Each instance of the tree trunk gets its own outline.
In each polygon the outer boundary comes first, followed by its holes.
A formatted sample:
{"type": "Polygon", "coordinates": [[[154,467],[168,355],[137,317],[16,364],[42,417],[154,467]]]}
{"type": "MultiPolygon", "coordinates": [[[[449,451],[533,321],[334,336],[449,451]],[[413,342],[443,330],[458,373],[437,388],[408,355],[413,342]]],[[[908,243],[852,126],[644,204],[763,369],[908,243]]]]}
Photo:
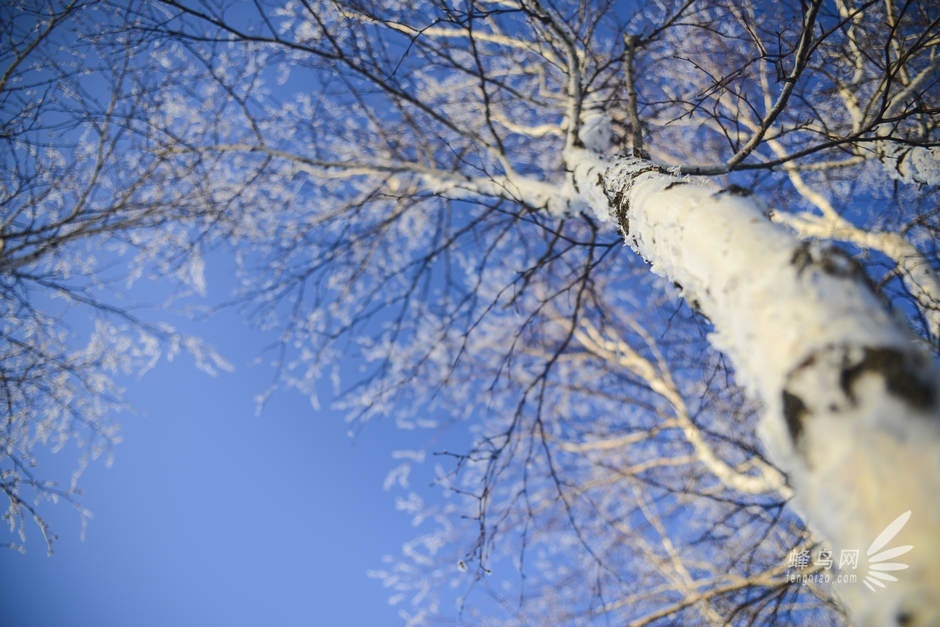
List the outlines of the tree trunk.
{"type": "Polygon", "coordinates": [[[714,327],[711,342],[729,356],[740,382],[766,406],[760,436],[772,459],[788,473],[797,510],[822,537],[835,558],[831,575],[836,577],[842,551],[859,550],[858,568],[842,567],[841,574],[856,575],[858,582],[833,584],[854,622],[861,624],[937,624],[940,617],[940,418],[937,368],[870,288],[860,267],[843,252],[803,242],[766,218],[759,205],[739,190],[677,177],[650,162],[626,157],[607,163],[581,150],[566,159],[572,168],[570,184],[580,202],[605,207],[631,247],[651,264],[653,271],[675,283],[688,303],[709,318],[714,327]],[[910,520],[898,519],[896,541],[882,531],[908,510],[910,520]],[[878,555],[899,545],[913,545],[911,550],[878,555]],[[894,569],[885,561],[910,565],[910,569],[894,569]],[[878,576],[885,571],[897,581],[878,576]]]}

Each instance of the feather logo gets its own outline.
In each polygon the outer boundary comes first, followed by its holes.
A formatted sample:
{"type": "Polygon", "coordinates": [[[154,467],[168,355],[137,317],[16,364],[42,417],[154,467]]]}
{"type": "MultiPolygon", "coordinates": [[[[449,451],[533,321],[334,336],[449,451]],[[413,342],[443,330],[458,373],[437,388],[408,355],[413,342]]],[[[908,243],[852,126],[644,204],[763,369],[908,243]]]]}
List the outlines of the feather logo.
{"type": "Polygon", "coordinates": [[[872,543],[867,552],[869,568],[868,572],[864,579],[864,584],[873,592],[877,592],[875,586],[886,588],[885,582],[897,582],[897,578],[887,572],[908,569],[908,564],[887,561],[904,554],[912,549],[913,545],[905,545],[883,550],[886,545],[892,541],[905,525],[911,516],[911,511],[909,510],[898,517],[885,528],[872,543]]]}

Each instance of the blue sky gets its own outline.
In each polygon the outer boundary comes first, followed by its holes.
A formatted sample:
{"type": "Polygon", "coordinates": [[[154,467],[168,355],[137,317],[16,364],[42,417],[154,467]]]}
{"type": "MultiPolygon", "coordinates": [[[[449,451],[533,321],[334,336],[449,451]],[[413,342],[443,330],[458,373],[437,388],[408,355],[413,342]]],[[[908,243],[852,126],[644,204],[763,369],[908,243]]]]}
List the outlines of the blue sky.
{"type": "MultiPolygon", "coordinates": [[[[382,483],[393,462],[390,451],[423,445],[420,435],[396,430],[392,424],[371,423],[351,439],[341,414],[314,410],[307,399],[288,392],[273,395],[262,416],[255,415],[254,397],[271,381],[272,370],[248,365],[263,344],[263,337],[242,324],[235,312],[225,311],[206,322],[188,324],[189,329],[211,341],[238,368],[213,378],[198,371],[184,356],[161,364],[141,379],[128,382],[127,398],[140,413],[121,418],[123,441],[116,449],[113,467],[93,463],[82,478],[83,502],[93,513],[84,541],[80,541],[80,517],[67,503],[45,509],[60,539],[49,558],[34,527],[27,554],[0,551],[0,621],[5,627],[167,625],[385,625],[401,623],[379,582],[367,577],[367,570],[381,566],[381,555],[399,553],[401,543],[414,535],[408,518],[394,510],[394,493],[382,491],[382,483]]],[[[75,456],[45,454],[40,469],[67,481],[75,456]]],[[[219,284],[218,267],[209,280],[210,293],[219,284]]]]}

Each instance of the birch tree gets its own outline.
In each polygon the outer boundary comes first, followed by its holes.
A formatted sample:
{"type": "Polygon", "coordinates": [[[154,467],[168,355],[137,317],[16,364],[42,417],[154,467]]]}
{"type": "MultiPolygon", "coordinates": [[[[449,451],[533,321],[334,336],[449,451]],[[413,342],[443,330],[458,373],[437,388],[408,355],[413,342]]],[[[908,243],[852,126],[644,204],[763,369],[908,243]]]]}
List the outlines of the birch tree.
{"type": "MultiPolygon", "coordinates": [[[[377,572],[408,621],[417,624],[457,614],[468,621],[661,623],[787,620],[930,625],[938,620],[938,408],[935,352],[940,329],[936,247],[938,13],[930,2],[724,2],[584,3],[525,0],[229,3],[192,0],[132,3],[120,22],[127,64],[103,64],[115,76],[126,66],[136,88],[116,91],[116,115],[101,101],[87,120],[102,170],[75,167],[64,216],[81,215],[86,197],[109,207],[91,212],[115,220],[146,259],[199,287],[198,255],[178,255],[194,243],[227,239],[240,258],[244,307],[264,328],[281,333],[269,356],[282,384],[318,398],[324,379],[335,381],[339,402],[355,421],[391,417],[404,429],[469,431],[471,445],[399,452],[387,485],[404,490],[399,505],[424,530],[377,572]],[[860,550],[868,585],[787,579],[823,571],[788,564],[787,555],[800,550],[860,550]],[[425,504],[408,479],[425,471],[451,496],[443,505],[425,504]],[[121,118],[120,140],[100,121],[121,118]],[[910,568],[894,575],[882,568],[903,560],[910,568]]],[[[24,75],[37,34],[56,19],[50,14],[12,38],[8,76],[24,75]]],[[[36,262],[58,258],[27,237],[36,262]]],[[[11,212],[26,217],[39,205],[29,196],[11,212]]],[[[43,209],[38,224],[61,219],[43,209]]],[[[4,231],[4,260],[15,240],[4,231]]],[[[832,574],[855,574],[838,562],[832,574]]]]}
{"type": "MultiPolygon", "coordinates": [[[[378,573],[414,624],[448,613],[446,588],[460,588],[458,608],[468,620],[499,608],[509,621],[714,622],[743,619],[848,620],[864,624],[934,624],[938,619],[938,377],[933,357],[939,330],[936,247],[938,13],[928,2],[659,2],[642,5],[498,0],[461,3],[419,2],[295,2],[247,7],[170,0],[142,9],[142,29],[161,34],[159,57],[188,87],[172,101],[200,107],[189,94],[209,90],[223,98],[207,109],[171,120],[179,157],[223,163],[205,201],[227,206],[217,228],[244,244],[245,296],[262,324],[283,334],[271,357],[285,384],[315,396],[320,380],[331,375],[353,419],[392,415],[404,429],[469,421],[477,444],[463,452],[447,450],[435,480],[456,495],[449,506],[433,508],[407,489],[400,507],[430,529],[378,573]],[[789,585],[784,554],[802,545],[819,549],[860,549],[871,565],[866,585],[789,585]],[[891,560],[903,554],[910,569],[893,577],[891,560]]],[[[388,484],[404,487],[423,451],[403,451],[388,484]]]]}

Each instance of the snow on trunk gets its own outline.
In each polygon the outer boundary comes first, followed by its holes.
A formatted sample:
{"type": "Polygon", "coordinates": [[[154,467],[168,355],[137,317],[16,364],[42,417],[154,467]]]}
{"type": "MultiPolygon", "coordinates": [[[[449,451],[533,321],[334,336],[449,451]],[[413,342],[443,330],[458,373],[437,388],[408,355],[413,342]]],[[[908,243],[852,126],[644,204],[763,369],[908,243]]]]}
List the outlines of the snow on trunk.
{"type": "Polygon", "coordinates": [[[712,343],[730,357],[740,381],[766,405],[760,436],[772,459],[789,474],[796,508],[836,556],[835,577],[841,551],[859,550],[858,569],[843,568],[841,574],[857,575],[857,582],[832,585],[857,624],[902,625],[940,624],[940,379],[935,365],[871,291],[855,261],[837,250],[805,243],[767,219],[756,203],[739,191],[674,176],[657,165],[630,157],[606,163],[584,149],[565,154],[571,172],[566,191],[576,194],[576,205],[591,205],[600,216],[619,225],[628,244],[651,264],[653,271],[676,283],[688,303],[708,317],[714,326],[712,343]],[[877,542],[892,534],[881,532],[909,509],[912,513],[891,543],[877,542]],[[913,545],[911,551],[882,552],[899,545],[913,545]],[[911,566],[895,572],[897,563],[911,566]]]}
{"type": "Polygon", "coordinates": [[[837,214],[821,215],[795,214],[776,212],[773,219],[795,231],[802,239],[817,238],[847,242],[867,249],[880,251],[897,264],[897,270],[904,285],[917,302],[925,321],[930,341],[933,345],[940,345],[940,308],[936,307],[940,299],[940,277],[933,269],[928,259],[900,234],[887,231],[871,231],[855,227],[837,214]]]}

